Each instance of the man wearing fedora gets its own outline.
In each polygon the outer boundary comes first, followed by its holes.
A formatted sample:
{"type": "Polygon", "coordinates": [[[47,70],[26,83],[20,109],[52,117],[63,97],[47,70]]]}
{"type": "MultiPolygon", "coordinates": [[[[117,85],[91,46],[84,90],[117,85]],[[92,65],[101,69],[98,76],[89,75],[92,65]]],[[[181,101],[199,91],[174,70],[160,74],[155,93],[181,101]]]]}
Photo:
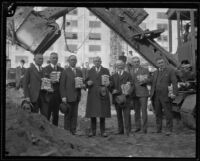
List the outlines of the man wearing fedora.
{"type": "Polygon", "coordinates": [[[65,114],[64,119],[64,128],[69,131],[70,131],[72,135],[75,135],[76,133],[77,122],[78,112],[78,105],[80,101],[81,97],[81,88],[77,88],[75,85],[75,78],[77,77],[81,77],[82,79],[82,73],[80,69],[76,67],[77,61],[77,59],[75,55],[70,55],[68,59],[69,65],[69,67],[68,67],[62,72],[60,80],[60,93],[62,100],[62,102],[69,105],[70,107],[68,113],[65,114]]]}
{"type": "Polygon", "coordinates": [[[94,65],[94,67],[93,67],[89,70],[88,75],[86,79],[86,87],[88,88],[88,92],[86,110],[86,117],[91,119],[91,132],[89,133],[89,137],[95,136],[96,134],[96,125],[97,117],[101,118],[100,119],[100,126],[101,136],[106,137],[107,137],[107,135],[105,131],[105,118],[110,117],[111,117],[111,112],[110,103],[109,92],[107,86],[103,85],[102,84],[102,76],[105,75],[110,76],[109,71],[108,69],[101,66],[101,58],[99,57],[95,57],[93,61],[94,65]]]}
{"type": "Polygon", "coordinates": [[[128,72],[124,70],[125,66],[125,63],[121,60],[117,60],[116,65],[117,71],[111,78],[111,83],[110,87],[113,97],[113,102],[115,106],[117,115],[118,125],[118,134],[124,134],[124,131],[126,135],[129,136],[130,128],[130,108],[129,104],[131,97],[131,96],[133,89],[133,85],[131,76],[128,72]],[[126,92],[124,91],[123,90],[123,85],[127,85],[128,84],[130,85],[126,92]]]}

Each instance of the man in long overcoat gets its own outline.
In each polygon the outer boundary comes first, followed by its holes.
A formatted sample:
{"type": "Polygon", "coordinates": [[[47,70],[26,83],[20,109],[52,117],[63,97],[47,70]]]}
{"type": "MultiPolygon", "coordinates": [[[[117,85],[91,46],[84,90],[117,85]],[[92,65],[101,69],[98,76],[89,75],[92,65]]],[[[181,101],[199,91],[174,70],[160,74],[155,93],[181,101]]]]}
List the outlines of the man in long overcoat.
{"type": "Polygon", "coordinates": [[[148,69],[141,66],[139,57],[133,57],[132,59],[133,67],[130,73],[131,73],[133,81],[135,88],[135,94],[133,98],[134,103],[135,107],[134,106],[135,114],[135,120],[136,128],[135,132],[139,132],[141,130],[141,126],[144,133],[147,133],[147,122],[148,118],[147,111],[147,103],[149,95],[149,92],[147,87],[147,83],[151,83],[150,82],[149,72],[148,69]],[[141,124],[141,113],[142,115],[142,127],[141,124]],[[143,81],[141,77],[145,78],[143,79],[143,81]]]}
{"type": "Polygon", "coordinates": [[[110,76],[109,71],[108,69],[101,66],[101,58],[99,57],[95,57],[93,63],[94,63],[94,67],[92,67],[89,71],[88,76],[86,79],[86,85],[88,89],[87,103],[86,108],[86,116],[87,118],[91,118],[91,131],[89,134],[90,137],[96,135],[96,118],[99,117],[100,119],[100,126],[101,136],[106,137],[107,137],[107,134],[105,132],[105,118],[110,117],[111,117],[111,114],[110,101],[108,88],[104,86],[102,86],[102,75],[106,75],[110,76]]]}
{"type": "MultiPolygon", "coordinates": [[[[60,85],[59,81],[50,82],[52,83],[53,92],[46,92],[46,97],[49,97],[47,98],[48,104],[48,120],[50,120],[52,114],[52,123],[57,126],[58,126],[59,112],[59,106],[61,102],[61,98],[59,90],[59,85],[60,85]]],[[[50,64],[48,65],[44,68],[45,76],[46,77],[50,79],[52,77],[50,76],[52,72],[60,72],[60,74],[63,70],[63,68],[62,68],[57,65],[58,59],[58,54],[54,52],[53,51],[50,55],[50,64]]]]}
{"type": "Polygon", "coordinates": [[[172,108],[171,101],[175,98],[178,93],[177,80],[175,72],[175,70],[170,67],[167,66],[165,61],[162,57],[158,57],[156,61],[159,68],[158,70],[153,73],[152,81],[151,92],[150,96],[155,110],[156,117],[157,133],[161,133],[162,131],[162,111],[164,108],[164,112],[166,119],[166,126],[167,130],[166,135],[170,135],[172,131],[173,125],[172,108]],[[168,85],[169,87],[172,83],[173,89],[173,91],[169,98],[169,92],[168,85]]]}
{"type": "Polygon", "coordinates": [[[24,78],[24,82],[23,86],[24,90],[24,93],[26,100],[32,103],[33,107],[31,110],[32,112],[37,113],[39,112],[39,108],[41,114],[47,117],[47,104],[45,99],[45,95],[44,91],[41,90],[41,86],[42,80],[41,80],[44,76],[44,72],[42,67],[43,61],[43,55],[39,53],[39,54],[34,55],[34,61],[26,71],[24,78]]]}
{"type": "Polygon", "coordinates": [[[70,55],[68,60],[69,62],[69,67],[68,67],[62,72],[60,80],[60,93],[62,100],[62,102],[66,103],[70,106],[69,111],[69,112],[65,114],[64,119],[64,127],[65,129],[70,131],[72,135],[75,135],[76,133],[77,122],[78,112],[78,105],[80,101],[81,97],[81,88],[75,88],[75,78],[77,77],[81,77],[82,79],[82,73],[80,69],[76,67],[77,59],[75,55],[70,55]]]}

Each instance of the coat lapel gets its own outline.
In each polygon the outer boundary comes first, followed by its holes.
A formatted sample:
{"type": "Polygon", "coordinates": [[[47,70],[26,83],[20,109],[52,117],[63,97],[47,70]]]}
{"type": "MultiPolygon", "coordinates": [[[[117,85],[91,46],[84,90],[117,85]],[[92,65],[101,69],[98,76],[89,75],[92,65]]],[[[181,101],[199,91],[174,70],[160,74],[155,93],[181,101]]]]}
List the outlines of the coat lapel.
{"type": "Polygon", "coordinates": [[[160,77],[160,81],[164,78],[167,72],[167,68],[165,68],[162,72],[160,77]]]}
{"type": "Polygon", "coordinates": [[[40,74],[38,70],[35,66],[36,65],[32,65],[33,72],[40,81],[41,79],[41,78],[40,74]]]}

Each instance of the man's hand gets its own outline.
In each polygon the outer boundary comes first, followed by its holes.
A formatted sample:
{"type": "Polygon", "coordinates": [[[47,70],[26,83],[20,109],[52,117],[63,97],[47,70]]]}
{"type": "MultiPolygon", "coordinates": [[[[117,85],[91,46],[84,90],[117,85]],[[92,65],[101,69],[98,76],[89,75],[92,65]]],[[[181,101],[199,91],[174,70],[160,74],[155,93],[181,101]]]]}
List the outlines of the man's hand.
{"type": "Polygon", "coordinates": [[[26,97],[25,100],[29,102],[30,102],[30,98],[28,97],[26,97]]]}
{"type": "Polygon", "coordinates": [[[88,82],[87,80],[87,83],[90,87],[93,83],[93,81],[89,80],[88,82]]]}
{"type": "Polygon", "coordinates": [[[66,104],[67,103],[67,99],[68,98],[64,97],[62,98],[62,102],[66,104]]]}
{"type": "Polygon", "coordinates": [[[176,97],[176,94],[175,96],[172,92],[172,94],[170,94],[170,98],[173,99],[177,98],[176,97]]]}
{"type": "Polygon", "coordinates": [[[118,92],[118,90],[114,89],[112,93],[113,94],[119,93],[118,92]]]}

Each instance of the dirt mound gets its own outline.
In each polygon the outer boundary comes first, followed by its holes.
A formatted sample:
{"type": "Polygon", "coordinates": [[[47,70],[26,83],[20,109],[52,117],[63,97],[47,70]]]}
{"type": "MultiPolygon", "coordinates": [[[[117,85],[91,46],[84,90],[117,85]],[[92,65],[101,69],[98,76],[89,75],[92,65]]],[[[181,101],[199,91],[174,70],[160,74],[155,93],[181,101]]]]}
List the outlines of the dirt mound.
{"type": "Polygon", "coordinates": [[[76,138],[68,133],[68,131],[58,128],[48,122],[42,115],[30,113],[30,114],[25,112],[20,109],[16,110],[12,109],[8,109],[6,117],[6,150],[8,153],[8,155],[12,155],[41,156],[52,155],[57,156],[62,155],[81,155],[80,147],[82,142],[76,138]]]}

